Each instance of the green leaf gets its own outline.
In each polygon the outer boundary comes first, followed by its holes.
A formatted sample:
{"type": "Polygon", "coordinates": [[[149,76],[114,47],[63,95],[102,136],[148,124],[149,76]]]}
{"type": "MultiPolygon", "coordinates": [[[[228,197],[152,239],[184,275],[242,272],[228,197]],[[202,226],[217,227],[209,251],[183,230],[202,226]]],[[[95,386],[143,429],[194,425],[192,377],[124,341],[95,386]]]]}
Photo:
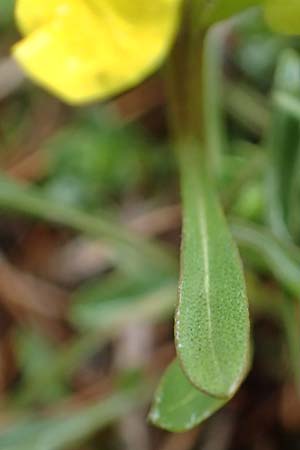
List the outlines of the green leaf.
{"type": "Polygon", "coordinates": [[[183,208],[183,234],[180,293],[175,326],[175,335],[178,355],[187,376],[196,387],[210,395],[222,398],[231,397],[238,388],[244,377],[248,366],[249,348],[249,319],[247,298],[242,268],[237,250],[229,231],[214,190],[204,172],[199,150],[195,144],[190,142],[183,146],[180,153],[181,158],[183,208]]]}
{"type": "Polygon", "coordinates": [[[287,50],[280,57],[276,72],[275,82],[273,90],[273,100],[272,118],[268,141],[269,153],[268,151],[269,162],[267,169],[267,214],[273,232],[282,239],[300,238],[300,225],[299,221],[300,207],[299,195],[300,185],[299,166],[300,168],[300,148],[299,144],[300,132],[299,119],[286,108],[282,106],[278,99],[278,93],[280,97],[284,94],[292,95],[294,99],[300,98],[300,60],[298,55],[292,50],[287,50]]]}
{"type": "Polygon", "coordinates": [[[252,256],[262,269],[268,269],[281,284],[293,295],[300,297],[300,253],[297,247],[281,240],[262,227],[254,225],[245,224],[241,222],[234,222],[231,227],[233,234],[242,250],[247,251],[246,257],[252,256]]]}
{"type": "Polygon", "coordinates": [[[169,317],[174,309],[176,298],[176,277],[159,277],[149,273],[148,278],[134,279],[127,278],[119,274],[114,274],[103,280],[91,283],[88,283],[75,293],[72,299],[70,316],[72,322],[76,327],[86,332],[99,331],[103,334],[113,335],[123,327],[134,320],[158,320],[165,317],[169,317]]]}
{"type": "Polygon", "coordinates": [[[22,406],[38,402],[39,406],[48,405],[59,399],[66,393],[67,389],[63,381],[65,381],[55,369],[55,364],[57,360],[59,349],[43,336],[33,331],[22,331],[17,334],[15,345],[17,352],[19,367],[22,367],[22,376],[15,393],[15,400],[18,406],[22,406]]]}
{"type": "Polygon", "coordinates": [[[174,273],[175,264],[173,258],[166,250],[155,242],[151,242],[126,229],[123,224],[118,224],[107,218],[99,215],[91,214],[75,207],[57,201],[42,194],[40,189],[36,187],[28,187],[16,182],[0,173],[0,211],[21,213],[27,215],[40,219],[56,223],[66,227],[70,227],[79,232],[95,238],[100,238],[109,243],[114,250],[114,258],[118,259],[126,270],[137,272],[138,270],[146,267],[155,272],[162,271],[162,273],[174,273]]]}
{"type": "Polygon", "coordinates": [[[2,0],[1,8],[0,25],[0,31],[4,31],[7,27],[12,25],[14,16],[14,2],[13,2],[9,0],[2,0]]]}
{"type": "Polygon", "coordinates": [[[296,34],[300,34],[300,5],[299,0],[266,0],[265,3],[265,8],[264,6],[266,20],[272,29],[278,32],[291,35],[296,34]]]}
{"type": "MultiPolygon", "coordinates": [[[[118,198],[120,202],[129,195],[134,195],[141,185],[148,185],[155,190],[163,188],[166,184],[172,165],[170,152],[165,148],[159,149],[157,141],[153,142],[149,136],[133,124],[123,124],[98,108],[76,113],[75,117],[69,125],[61,129],[49,138],[43,145],[50,163],[49,172],[42,188],[45,194],[53,200],[81,207],[87,210],[97,210],[111,204],[112,198],[118,198]],[[152,151],[154,145],[157,151],[152,151]]],[[[146,194],[151,195],[152,191],[146,194]]]]}
{"type": "Polygon", "coordinates": [[[153,424],[169,431],[174,432],[180,432],[189,430],[205,420],[224,405],[225,401],[204,394],[197,390],[188,380],[184,374],[177,360],[175,360],[168,368],[163,376],[159,387],[155,396],[154,402],[150,413],[149,418],[153,424]]]}
{"type": "Polygon", "coordinates": [[[262,3],[262,0],[206,0],[201,7],[203,8],[202,15],[202,22],[207,26],[208,26],[214,23],[230,17],[250,7],[256,6],[262,3]]]}
{"type": "Polygon", "coordinates": [[[284,298],[285,301],[282,302],[280,306],[281,318],[284,327],[286,338],[289,355],[291,369],[299,394],[300,392],[300,362],[299,358],[300,350],[300,326],[299,304],[293,299],[288,298],[284,298]]]}
{"type": "Polygon", "coordinates": [[[86,361],[102,349],[113,339],[120,335],[120,330],[129,326],[133,323],[150,323],[156,324],[171,317],[176,304],[177,278],[154,277],[154,274],[148,275],[150,279],[129,279],[118,273],[113,273],[105,278],[100,282],[88,283],[72,295],[70,304],[71,310],[68,318],[74,326],[83,332],[67,343],[69,344],[60,348],[55,348],[39,337],[21,334],[18,340],[18,347],[20,355],[20,365],[23,369],[21,384],[16,396],[17,405],[34,405],[37,401],[40,406],[52,401],[68,389],[70,377],[86,361]]]}
{"type": "Polygon", "coordinates": [[[106,427],[134,409],[143,405],[148,401],[150,393],[150,386],[140,381],[134,387],[117,391],[113,394],[95,404],[83,407],[77,411],[61,413],[45,418],[34,416],[27,420],[17,422],[6,428],[2,428],[0,435],[0,450],[60,450],[72,448],[79,445],[84,440],[96,433],[97,431],[106,427]]]}

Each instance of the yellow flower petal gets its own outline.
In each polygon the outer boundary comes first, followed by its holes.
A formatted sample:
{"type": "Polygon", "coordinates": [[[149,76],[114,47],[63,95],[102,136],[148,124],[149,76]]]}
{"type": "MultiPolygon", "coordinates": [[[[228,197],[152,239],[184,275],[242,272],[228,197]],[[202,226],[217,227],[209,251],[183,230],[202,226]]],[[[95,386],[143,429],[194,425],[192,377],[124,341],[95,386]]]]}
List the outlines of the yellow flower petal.
{"type": "Polygon", "coordinates": [[[27,73],[36,81],[69,102],[78,103],[113,95],[136,84],[148,75],[158,65],[165,55],[172,41],[177,25],[181,0],[156,0],[152,2],[144,2],[140,0],[43,0],[18,0],[16,14],[20,29],[27,36],[13,48],[14,55],[27,73]]]}
{"type": "Polygon", "coordinates": [[[18,0],[16,4],[15,11],[16,20],[20,30],[24,35],[28,34],[55,17],[56,14],[59,14],[60,8],[64,8],[64,5],[72,3],[72,1],[61,2],[63,0],[46,0],[38,2],[35,0],[18,0]]]}

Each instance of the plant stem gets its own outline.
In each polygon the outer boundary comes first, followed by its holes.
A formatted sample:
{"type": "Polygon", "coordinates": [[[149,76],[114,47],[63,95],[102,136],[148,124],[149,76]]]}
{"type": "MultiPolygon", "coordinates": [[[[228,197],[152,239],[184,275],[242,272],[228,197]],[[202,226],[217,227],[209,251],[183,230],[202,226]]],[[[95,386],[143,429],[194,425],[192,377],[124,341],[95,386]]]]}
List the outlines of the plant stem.
{"type": "MultiPolygon", "coordinates": [[[[201,174],[208,174],[209,160],[204,143],[204,121],[205,113],[203,105],[203,97],[204,75],[203,66],[205,35],[204,31],[199,32],[193,27],[194,21],[192,14],[193,8],[189,9],[189,3],[187,3],[183,21],[182,31],[171,54],[167,68],[167,75],[166,86],[168,98],[168,116],[172,139],[178,162],[181,180],[181,189],[183,197],[183,215],[185,215],[186,204],[185,199],[191,186],[189,180],[202,178],[201,174]]],[[[196,191],[193,197],[197,197],[196,191]]]]}
{"type": "MultiPolygon", "coordinates": [[[[167,82],[166,84],[168,97],[169,115],[169,123],[176,146],[179,151],[181,141],[193,140],[202,141],[202,130],[201,125],[203,116],[202,101],[202,67],[203,45],[203,35],[192,31],[187,23],[177,41],[170,57],[169,63],[167,67],[167,82]]],[[[186,21],[189,22],[189,17],[186,21]]]]}

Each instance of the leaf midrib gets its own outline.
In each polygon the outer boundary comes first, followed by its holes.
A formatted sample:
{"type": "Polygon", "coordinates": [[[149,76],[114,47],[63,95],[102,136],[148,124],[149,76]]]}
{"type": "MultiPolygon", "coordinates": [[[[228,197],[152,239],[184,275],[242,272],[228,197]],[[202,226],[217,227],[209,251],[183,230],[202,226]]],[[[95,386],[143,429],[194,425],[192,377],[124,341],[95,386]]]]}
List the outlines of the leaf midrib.
{"type": "Polygon", "coordinates": [[[198,190],[199,194],[199,207],[198,220],[200,231],[204,265],[204,282],[205,300],[207,312],[208,322],[208,335],[213,358],[215,365],[217,371],[219,375],[219,377],[224,387],[224,377],[223,377],[213,339],[212,313],[211,308],[210,295],[211,291],[210,280],[210,266],[209,245],[207,217],[206,202],[203,198],[201,186],[198,190]]]}

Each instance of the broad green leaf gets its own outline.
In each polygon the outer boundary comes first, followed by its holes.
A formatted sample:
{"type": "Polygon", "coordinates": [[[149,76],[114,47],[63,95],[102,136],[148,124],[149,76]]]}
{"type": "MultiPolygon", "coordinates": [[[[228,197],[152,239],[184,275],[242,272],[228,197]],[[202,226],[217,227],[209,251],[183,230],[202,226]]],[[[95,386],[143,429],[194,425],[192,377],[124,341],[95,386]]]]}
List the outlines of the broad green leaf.
{"type": "Polygon", "coordinates": [[[272,117],[268,141],[269,153],[268,151],[269,161],[267,168],[267,213],[273,232],[278,236],[285,239],[291,239],[291,237],[299,238],[300,232],[299,216],[300,210],[299,192],[300,178],[299,174],[300,160],[300,148],[299,144],[300,134],[299,120],[285,108],[276,100],[278,93],[291,95],[296,99],[300,99],[300,60],[298,55],[290,50],[286,50],[280,58],[276,72],[275,82],[273,90],[274,101],[272,111],[272,117]]]}
{"type": "Polygon", "coordinates": [[[218,399],[204,394],[195,388],[188,380],[184,374],[177,360],[175,360],[168,368],[163,376],[155,397],[154,402],[149,417],[153,424],[169,431],[174,432],[186,431],[196,426],[205,420],[225,404],[225,400],[218,399]]]}
{"type": "Polygon", "coordinates": [[[290,34],[300,34],[300,5],[299,0],[266,0],[264,10],[265,8],[265,16],[267,21],[272,28],[276,31],[281,33],[290,34]]]}
{"type": "Polygon", "coordinates": [[[237,250],[229,231],[214,190],[204,172],[198,147],[189,141],[181,151],[182,190],[183,200],[183,234],[180,293],[175,326],[175,335],[178,355],[187,376],[196,387],[213,396],[224,398],[232,396],[244,378],[247,368],[249,352],[249,313],[244,279],[241,264],[237,250]]]}

